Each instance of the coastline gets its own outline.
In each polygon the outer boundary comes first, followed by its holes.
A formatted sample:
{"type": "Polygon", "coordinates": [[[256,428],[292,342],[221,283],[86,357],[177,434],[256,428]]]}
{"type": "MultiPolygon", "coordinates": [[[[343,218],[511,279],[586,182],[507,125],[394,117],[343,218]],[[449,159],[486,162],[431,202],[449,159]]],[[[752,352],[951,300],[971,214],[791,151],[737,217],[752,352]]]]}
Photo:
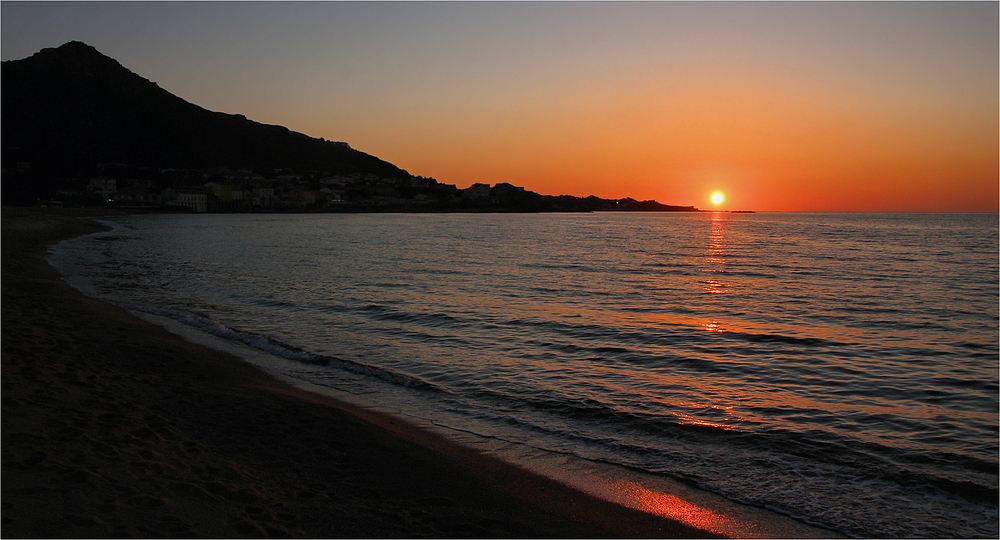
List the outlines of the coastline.
{"type": "Polygon", "coordinates": [[[287,386],[235,357],[184,340],[117,307],[87,297],[65,283],[44,259],[46,247],[62,239],[103,230],[80,212],[3,209],[3,295],[2,535],[6,537],[212,536],[403,537],[710,537],[716,535],[680,522],[617,505],[469,449],[387,415],[287,386]]]}

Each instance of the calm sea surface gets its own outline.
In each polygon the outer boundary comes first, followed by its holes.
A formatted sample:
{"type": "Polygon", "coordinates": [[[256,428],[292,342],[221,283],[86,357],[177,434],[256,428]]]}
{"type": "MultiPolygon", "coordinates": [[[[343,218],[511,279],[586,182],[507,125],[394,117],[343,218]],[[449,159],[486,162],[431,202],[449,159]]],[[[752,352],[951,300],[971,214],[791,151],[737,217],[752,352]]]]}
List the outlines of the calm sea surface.
{"type": "Polygon", "coordinates": [[[769,508],[851,535],[886,537],[998,537],[998,217],[993,214],[594,214],[523,215],[157,215],[114,218],[115,231],[63,242],[49,258],[74,286],[93,296],[173,319],[274,355],[283,374],[339,390],[391,401],[402,413],[459,431],[682,480],[736,501],[769,508]]]}

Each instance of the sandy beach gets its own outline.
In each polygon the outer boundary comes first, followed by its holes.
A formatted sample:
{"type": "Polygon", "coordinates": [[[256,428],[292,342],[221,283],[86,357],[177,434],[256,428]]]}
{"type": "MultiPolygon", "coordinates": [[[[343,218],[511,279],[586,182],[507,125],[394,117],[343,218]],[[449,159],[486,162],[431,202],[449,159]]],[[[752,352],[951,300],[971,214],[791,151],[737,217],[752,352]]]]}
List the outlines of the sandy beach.
{"type": "Polygon", "coordinates": [[[2,537],[704,537],[709,533],[670,520],[618,506],[457,445],[390,417],[290,388],[236,358],[186,341],[117,307],[91,299],[67,285],[45,261],[46,247],[61,239],[100,230],[100,224],[65,212],[4,208],[2,216],[2,537]]]}

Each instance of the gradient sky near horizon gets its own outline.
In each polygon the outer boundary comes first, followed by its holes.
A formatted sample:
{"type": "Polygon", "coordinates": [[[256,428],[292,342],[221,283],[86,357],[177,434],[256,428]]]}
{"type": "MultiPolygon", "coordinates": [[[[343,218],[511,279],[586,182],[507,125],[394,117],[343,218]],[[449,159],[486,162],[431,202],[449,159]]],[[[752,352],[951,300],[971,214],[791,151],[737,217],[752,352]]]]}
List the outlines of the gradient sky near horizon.
{"type": "Polygon", "coordinates": [[[1000,209],[1000,15],[997,2],[488,2],[218,2],[3,2],[0,6],[0,57],[12,61],[75,39],[86,42],[138,74],[192,103],[351,145],[410,171],[464,188],[476,182],[509,182],[543,194],[647,199],[708,209],[779,211],[996,211],[1000,209]],[[718,207],[708,199],[717,190],[727,197],[718,207]]]}

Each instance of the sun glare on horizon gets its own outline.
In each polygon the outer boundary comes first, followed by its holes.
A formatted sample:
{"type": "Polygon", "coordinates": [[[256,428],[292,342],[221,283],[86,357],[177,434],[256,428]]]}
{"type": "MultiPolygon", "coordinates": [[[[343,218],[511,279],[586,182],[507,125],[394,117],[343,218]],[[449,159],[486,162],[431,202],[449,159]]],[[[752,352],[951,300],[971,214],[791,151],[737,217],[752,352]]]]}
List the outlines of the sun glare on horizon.
{"type": "Polygon", "coordinates": [[[724,198],[723,194],[718,192],[716,192],[711,195],[711,202],[715,204],[719,204],[723,202],[724,198]]]}

